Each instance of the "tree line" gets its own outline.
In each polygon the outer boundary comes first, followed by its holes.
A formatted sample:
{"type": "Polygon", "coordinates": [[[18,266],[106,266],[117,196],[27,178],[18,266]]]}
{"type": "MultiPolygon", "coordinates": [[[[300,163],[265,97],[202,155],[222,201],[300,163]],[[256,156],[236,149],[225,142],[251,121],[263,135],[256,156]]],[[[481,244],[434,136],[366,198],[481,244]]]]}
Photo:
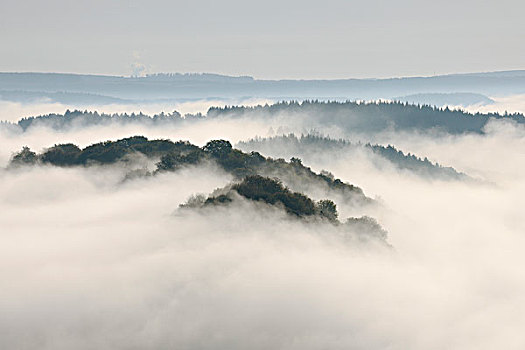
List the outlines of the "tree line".
{"type": "Polygon", "coordinates": [[[258,152],[245,152],[234,148],[228,140],[212,140],[202,147],[194,145],[187,141],[155,140],[149,140],[143,136],[135,136],[114,141],[101,142],[82,148],[70,143],[55,145],[38,154],[26,147],[12,157],[10,167],[37,164],[46,164],[65,167],[72,166],[106,165],[131,161],[135,153],[151,158],[159,159],[152,175],[163,172],[175,171],[188,166],[212,162],[237,179],[242,179],[248,176],[257,175],[275,177],[301,183],[311,183],[339,193],[349,200],[364,204],[373,203],[360,188],[336,178],[328,172],[324,171],[317,173],[310,168],[302,164],[301,159],[293,157],[288,161],[282,158],[265,157],[258,152]]]}
{"type": "Polygon", "coordinates": [[[137,123],[149,125],[160,125],[220,118],[263,118],[269,120],[275,116],[286,115],[290,122],[301,122],[309,128],[336,126],[342,128],[348,132],[377,132],[387,130],[423,131],[436,130],[454,134],[463,133],[483,133],[485,125],[492,119],[503,120],[508,120],[518,123],[525,123],[525,115],[518,113],[477,113],[473,114],[459,109],[453,109],[395,101],[382,101],[370,102],[348,101],[342,102],[330,101],[306,100],[302,102],[294,101],[285,101],[272,104],[253,106],[238,106],[210,107],[206,114],[199,113],[182,115],[176,111],[169,113],[162,113],[151,116],[141,113],[104,114],[93,111],[68,110],[63,114],[52,114],[23,118],[13,125],[24,131],[33,126],[44,125],[58,130],[62,130],[74,127],[85,127],[115,123],[123,124],[128,123],[137,123]]]}

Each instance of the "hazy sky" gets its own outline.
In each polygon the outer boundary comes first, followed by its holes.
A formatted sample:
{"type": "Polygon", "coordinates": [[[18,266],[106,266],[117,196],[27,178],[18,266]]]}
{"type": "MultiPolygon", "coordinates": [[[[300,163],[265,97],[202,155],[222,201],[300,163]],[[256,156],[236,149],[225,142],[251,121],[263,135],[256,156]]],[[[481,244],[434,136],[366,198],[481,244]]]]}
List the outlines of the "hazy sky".
{"type": "Polygon", "coordinates": [[[236,75],[250,75],[260,78],[326,78],[428,75],[443,73],[516,69],[524,69],[525,3],[521,0],[450,0],[432,1],[418,0],[380,1],[328,0],[324,1],[276,0],[257,1],[235,0],[218,1],[206,0],[181,1],[165,0],[91,0],[87,1],[55,0],[1,0],[0,5],[0,71],[50,71],[128,75],[142,66],[148,72],[214,72],[236,75]]]}

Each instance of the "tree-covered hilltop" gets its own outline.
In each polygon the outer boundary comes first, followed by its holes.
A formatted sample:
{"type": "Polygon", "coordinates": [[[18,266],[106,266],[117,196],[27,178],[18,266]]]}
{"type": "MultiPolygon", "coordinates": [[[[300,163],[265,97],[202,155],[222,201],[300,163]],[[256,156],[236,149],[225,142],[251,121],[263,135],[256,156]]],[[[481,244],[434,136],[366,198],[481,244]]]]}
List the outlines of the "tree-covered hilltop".
{"type": "Polygon", "coordinates": [[[360,238],[386,240],[387,232],[379,225],[375,219],[365,216],[358,218],[351,217],[343,222],[339,221],[336,203],[329,199],[315,201],[304,194],[298,192],[294,192],[285,186],[278,179],[265,177],[258,175],[249,175],[242,180],[216,190],[207,197],[202,195],[193,196],[185,203],[179,206],[183,209],[196,209],[220,206],[227,206],[241,198],[275,207],[294,217],[309,221],[328,223],[338,227],[343,231],[351,232],[359,235],[360,238]]]}
{"type": "Polygon", "coordinates": [[[146,175],[155,176],[169,172],[174,172],[191,165],[212,163],[234,176],[235,182],[224,188],[216,191],[208,197],[196,196],[189,200],[183,207],[207,207],[231,203],[239,197],[277,207],[293,217],[321,222],[337,226],[343,232],[351,232],[364,239],[377,238],[384,241],[387,234],[375,220],[367,217],[357,218],[350,218],[344,222],[339,221],[335,201],[354,207],[362,208],[375,202],[366,196],[360,188],[337,179],[327,172],[316,173],[301,163],[301,159],[293,158],[288,162],[283,159],[275,159],[263,156],[257,152],[246,153],[232,147],[231,143],[225,140],[212,140],[202,148],[185,141],[173,142],[169,140],[149,140],[141,135],[114,141],[105,141],[82,148],[70,143],[55,145],[38,154],[25,147],[11,158],[11,166],[16,167],[39,164],[44,164],[63,167],[100,165],[108,165],[124,162],[132,161],[137,154],[153,159],[157,159],[156,169],[146,175]],[[316,187],[317,201],[305,193],[316,187]]]}
{"type": "Polygon", "coordinates": [[[310,188],[322,188],[325,193],[336,192],[346,200],[362,205],[372,202],[364,194],[360,188],[337,179],[331,174],[325,171],[316,174],[310,167],[306,167],[299,158],[292,157],[288,162],[281,158],[276,159],[262,156],[259,152],[246,153],[232,147],[231,142],[224,140],[212,140],[200,149],[195,149],[189,152],[181,153],[172,152],[161,157],[160,161],[157,166],[158,171],[173,171],[188,164],[195,164],[207,161],[212,161],[239,180],[249,175],[259,175],[279,178],[290,187],[302,192],[308,192],[310,188]]]}
{"type": "Polygon", "coordinates": [[[111,164],[120,161],[125,161],[126,157],[136,154],[140,154],[150,158],[162,156],[173,152],[182,154],[200,148],[185,141],[173,142],[169,140],[149,140],[143,136],[134,136],[114,141],[106,141],[93,144],[82,149],[72,143],[54,145],[33,158],[25,156],[30,150],[25,146],[21,152],[14,155],[11,161],[11,165],[29,164],[39,162],[59,166],[75,166],[95,164],[111,164]]]}
{"type": "Polygon", "coordinates": [[[407,152],[407,154],[391,145],[385,146],[359,143],[355,143],[342,139],[334,139],[316,134],[309,134],[298,136],[292,133],[285,135],[263,138],[258,137],[245,141],[237,142],[236,147],[246,152],[251,151],[257,151],[268,155],[282,157],[287,157],[291,154],[302,157],[307,157],[312,155],[327,154],[341,154],[341,152],[346,154],[359,151],[370,151],[381,159],[385,160],[399,169],[408,170],[421,176],[438,179],[470,179],[467,175],[457,171],[451,167],[444,167],[438,163],[434,163],[426,158],[421,158],[407,152]]]}
{"type": "Polygon", "coordinates": [[[269,105],[250,107],[243,106],[215,107],[210,108],[205,116],[199,113],[182,115],[176,111],[149,116],[142,113],[109,114],[86,111],[67,111],[63,114],[51,114],[20,119],[17,124],[10,124],[11,128],[16,127],[23,132],[35,126],[44,126],[59,130],[66,130],[76,127],[85,127],[116,124],[137,124],[149,126],[161,126],[210,120],[232,119],[240,118],[263,121],[274,127],[283,126],[283,117],[287,128],[301,130],[329,130],[335,127],[347,133],[374,133],[384,131],[439,131],[453,134],[468,133],[483,133],[485,125],[492,119],[512,121],[518,123],[525,123],[525,117],[521,114],[478,113],[474,114],[459,110],[454,110],[423,105],[416,105],[400,102],[361,102],[311,101],[307,100],[302,102],[281,102],[269,105]]]}
{"type": "Polygon", "coordinates": [[[86,166],[94,164],[104,165],[128,160],[137,154],[153,159],[158,159],[154,173],[176,171],[190,165],[209,163],[215,163],[226,172],[239,179],[252,175],[259,175],[279,178],[290,187],[300,191],[305,192],[312,188],[321,189],[323,193],[335,193],[340,196],[346,201],[359,205],[367,204],[372,202],[359,187],[343,182],[327,172],[316,173],[301,163],[301,159],[293,158],[288,162],[281,158],[275,159],[263,156],[257,152],[246,153],[232,147],[231,142],[224,140],[212,140],[203,147],[199,147],[186,141],[150,140],[142,136],[136,136],[114,141],[101,142],[86,147],[82,149],[72,143],[55,145],[37,154],[26,147],[12,157],[11,166],[16,166],[39,163],[60,166],[86,166]]]}

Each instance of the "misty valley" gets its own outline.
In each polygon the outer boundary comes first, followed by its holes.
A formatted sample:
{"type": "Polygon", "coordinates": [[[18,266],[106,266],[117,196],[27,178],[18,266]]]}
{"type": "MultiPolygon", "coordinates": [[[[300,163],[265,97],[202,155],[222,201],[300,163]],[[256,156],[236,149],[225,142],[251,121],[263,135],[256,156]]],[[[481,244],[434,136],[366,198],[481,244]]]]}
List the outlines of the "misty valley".
{"type": "Polygon", "coordinates": [[[525,0],[486,1],[458,0],[423,1],[179,0],[43,1],[37,0],[0,0],[0,350],[525,350],[525,104],[525,0]]]}
{"type": "Polygon", "coordinates": [[[525,222],[521,213],[525,196],[524,176],[525,118],[522,113],[470,112],[464,109],[395,101],[345,101],[304,99],[252,105],[216,105],[202,112],[182,113],[175,110],[150,115],[140,112],[107,113],[88,108],[8,119],[0,124],[0,219],[2,226],[0,245],[2,289],[0,301],[1,342],[14,349],[274,349],[382,349],[461,348],[473,339],[474,348],[494,348],[500,338],[481,334],[496,321],[509,332],[518,330],[524,314],[525,275],[522,271],[525,222]]]}

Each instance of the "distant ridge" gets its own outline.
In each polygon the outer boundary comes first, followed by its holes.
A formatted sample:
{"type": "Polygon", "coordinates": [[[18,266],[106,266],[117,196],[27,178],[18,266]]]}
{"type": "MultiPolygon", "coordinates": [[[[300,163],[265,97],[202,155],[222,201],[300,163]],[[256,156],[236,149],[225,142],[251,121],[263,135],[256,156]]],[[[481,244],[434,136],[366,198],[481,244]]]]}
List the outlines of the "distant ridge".
{"type": "Polygon", "coordinates": [[[258,81],[357,81],[381,81],[405,79],[429,79],[443,77],[525,77],[525,69],[518,69],[515,70],[457,73],[431,75],[429,76],[406,76],[382,78],[376,78],[372,77],[366,78],[354,78],[350,77],[346,78],[328,79],[257,79],[248,75],[243,75],[239,76],[233,75],[204,72],[197,73],[189,72],[184,73],[178,72],[163,72],[148,74],[141,76],[128,76],[105,74],[90,74],[80,73],[58,72],[36,72],[30,71],[4,72],[0,72],[0,76],[5,75],[50,76],[90,77],[129,79],[142,79],[144,80],[162,78],[181,79],[213,79],[215,78],[219,80],[224,79],[258,81]]]}
{"type": "Polygon", "coordinates": [[[468,93],[461,93],[425,93],[415,94],[393,98],[393,100],[400,101],[405,101],[412,104],[422,104],[440,107],[447,106],[456,106],[467,107],[473,105],[486,105],[494,103],[495,101],[482,94],[468,93]]]}
{"type": "Polygon", "coordinates": [[[525,77],[525,70],[508,70],[506,71],[497,71],[489,72],[467,73],[460,73],[450,74],[450,76],[465,76],[486,77],[525,77]]]}
{"type": "Polygon", "coordinates": [[[350,134],[361,133],[374,133],[392,130],[402,131],[441,132],[453,134],[472,133],[484,133],[485,126],[492,120],[497,120],[525,124],[524,114],[470,113],[458,109],[440,108],[424,105],[415,105],[400,101],[363,103],[352,101],[341,102],[333,101],[329,102],[306,100],[302,102],[292,101],[284,101],[279,103],[251,106],[210,107],[205,115],[199,113],[182,115],[176,111],[149,116],[142,113],[110,114],[77,110],[71,111],[67,110],[63,115],[54,113],[35,117],[22,118],[16,124],[5,122],[1,125],[25,131],[33,127],[43,126],[59,130],[67,130],[73,128],[116,124],[174,125],[178,123],[199,122],[212,119],[221,120],[243,120],[260,121],[269,126],[273,124],[277,127],[282,123],[280,116],[286,115],[286,125],[306,130],[321,130],[337,128],[350,134]]]}
{"type": "MultiPolygon", "coordinates": [[[[465,174],[457,171],[451,167],[445,167],[437,163],[433,163],[426,158],[421,158],[415,155],[409,153],[405,153],[391,145],[385,146],[374,144],[353,143],[347,140],[341,139],[334,139],[324,136],[314,134],[310,134],[297,136],[292,133],[290,134],[263,138],[256,138],[245,141],[241,141],[237,143],[236,147],[245,152],[256,151],[274,157],[279,157],[288,158],[292,156],[310,159],[320,154],[326,155],[345,154],[355,155],[360,151],[367,151],[372,153],[384,161],[388,162],[400,170],[406,170],[423,177],[430,178],[448,180],[471,180],[471,178],[465,174]]],[[[376,165],[379,169],[381,165],[376,165]]]]}
{"type": "Polygon", "coordinates": [[[295,80],[262,80],[247,76],[236,77],[211,73],[165,74],[154,74],[143,77],[132,77],[97,75],[88,75],[64,73],[0,73],[0,90],[50,93],[63,92],[102,95],[113,98],[134,100],[189,99],[256,97],[275,99],[362,99],[366,100],[379,99],[390,99],[396,96],[430,93],[460,93],[482,94],[490,97],[518,94],[525,94],[525,70],[443,75],[427,77],[407,77],[380,79],[295,80]]]}

